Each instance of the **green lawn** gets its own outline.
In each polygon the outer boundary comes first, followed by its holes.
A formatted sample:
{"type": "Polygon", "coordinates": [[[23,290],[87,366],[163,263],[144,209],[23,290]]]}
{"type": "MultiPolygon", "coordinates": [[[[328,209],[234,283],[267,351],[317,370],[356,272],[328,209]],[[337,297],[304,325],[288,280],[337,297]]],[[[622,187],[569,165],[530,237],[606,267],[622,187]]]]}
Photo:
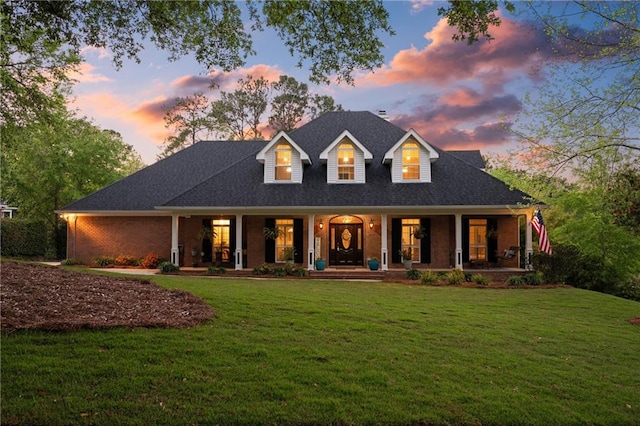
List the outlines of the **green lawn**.
{"type": "Polygon", "coordinates": [[[640,303],[577,289],[477,289],[364,282],[218,279],[159,276],[151,279],[165,287],[189,290],[213,305],[217,316],[207,324],[190,329],[123,329],[66,333],[22,332],[2,336],[2,424],[161,424],[165,425],[210,424],[526,424],[538,425],[595,424],[622,425],[640,422],[640,327],[628,324],[629,319],[640,315],[640,303]]]}

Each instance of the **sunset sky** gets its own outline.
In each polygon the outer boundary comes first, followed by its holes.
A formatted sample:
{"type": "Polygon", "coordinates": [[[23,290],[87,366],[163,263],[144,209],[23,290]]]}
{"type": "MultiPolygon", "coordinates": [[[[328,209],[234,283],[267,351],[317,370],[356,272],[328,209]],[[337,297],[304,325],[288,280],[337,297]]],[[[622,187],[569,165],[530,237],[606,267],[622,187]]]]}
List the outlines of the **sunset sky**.
{"type": "MultiPolygon", "coordinates": [[[[310,86],[311,92],[330,95],[346,110],[387,111],[393,123],[407,130],[413,128],[427,141],[444,149],[481,149],[484,154],[503,153],[514,146],[514,140],[501,124],[509,121],[523,108],[523,97],[528,93],[534,94],[544,72],[543,61],[553,54],[543,34],[520,26],[513,16],[502,14],[503,24],[490,32],[496,39],[490,42],[482,41],[471,46],[450,40],[453,30],[437,17],[437,9],[442,3],[427,1],[385,2],[396,36],[384,36],[385,66],[372,73],[358,73],[354,85],[310,86]]],[[[215,100],[217,94],[207,88],[213,80],[225,91],[233,91],[236,80],[249,74],[275,80],[282,74],[293,76],[299,81],[307,82],[308,70],[294,67],[296,62],[273,32],[255,33],[254,45],[257,55],[248,58],[246,66],[229,73],[214,71],[208,73],[190,57],[174,62],[166,61],[167,54],[151,46],[140,55],[141,63],[126,61],[120,70],[115,70],[108,51],[90,48],[82,49],[86,61],[74,78],[79,81],[74,88],[75,98],[71,106],[103,128],[120,132],[125,142],[132,145],[148,165],[155,162],[167,133],[163,119],[163,106],[176,97],[203,91],[215,100]]]]}

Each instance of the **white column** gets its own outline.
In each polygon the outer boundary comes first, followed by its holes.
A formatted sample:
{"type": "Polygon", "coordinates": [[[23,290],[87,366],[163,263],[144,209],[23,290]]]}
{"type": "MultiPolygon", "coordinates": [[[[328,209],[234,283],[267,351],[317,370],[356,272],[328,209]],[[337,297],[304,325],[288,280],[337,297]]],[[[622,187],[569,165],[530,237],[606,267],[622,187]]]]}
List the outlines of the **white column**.
{"type": "Polygon", "coordinates": [[[534,269],[531,263],[531,259],[533,254],[532,237],[532,228],[531,224],[532,214],[529,210],[525,215],[525,227],[526,231],[525,252],[525,269],[530,270],[534,269]]]}
{"type": "Polygon", "coordinates": [[[242,215],[236,215],[236,230],[235,228],[236,233],[235,237],[236,241],[235,247],[236,247],[234,255],[235,259],[235,270],[242,270],[242,237],[243,232],[242,221],[242,215]]]}
{"type": "Polygon", "coordinates": [[[171,241],[171,261],[174,265],[179,266],[180,257],[179,256],[178,238],[179,222],[179,217],[177,213],[173,213],[171,222],[172,226],[171,241]]]}
{"type": "Polygon", "coordinates": [[[462,254],[462,214],[455,214],[455,234],[456,238],[455,261],[455,268],[461,270],[463,269],[462,254]]]}
{"type": "Polygon", "coordinates": [[[308,217],[308,236],[307,238],[308,242],[307,247],[308,245],[308,265],[307,269],[310,271],[314,270],[315,266],[315,237],[314,233],[315,227],[315,215],[311,214],[308,217]]]}
{"type": "Polygon", "coordinates": [[[388,254],[387,221],[387,215],[382,213],[381,218],[381,267],[382,271],[387,271],[389,262],[388,254]]]}

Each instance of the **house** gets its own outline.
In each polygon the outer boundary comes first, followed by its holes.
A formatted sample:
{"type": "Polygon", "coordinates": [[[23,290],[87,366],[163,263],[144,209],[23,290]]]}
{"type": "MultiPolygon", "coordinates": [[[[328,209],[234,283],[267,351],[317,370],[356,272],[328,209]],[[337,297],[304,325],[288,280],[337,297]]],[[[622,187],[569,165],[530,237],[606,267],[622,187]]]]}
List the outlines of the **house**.
{"type": "Polygon", "coordinates": [[[6,218],[10,219],[14,218],[14,217],[17,212],[18,208],[16,207],[11,207],[7,202],[4,202],[0,203],[0,218],[6,218]]]}
{"type": "MultiPolygon", "coordinates": [[[[284,262],[291,249],[295,249],[295,261],[312,270],[316,258],[323,257],[329,266],[364,267],[368,258],[379,258],[382,270],[401,266],[400,250],[410,250],[414,266],[426,268],[467,268],[476,264],[498,263],[498,254],[512,247],[525,247],[526,258],[532,251],[530,197],[486,173],[479,151],[444,151],[432,145],[414,130],[404,130],[371,112],[330,112],[289,133],[281,132],[269,141],[202,141],[67,206],[58,212],[68,220],[68,257],[88,262],[99,256],[158,254],[177,264],[214,262],[235,269],[252,268],[263,264],[284,262]],[[277,231],[274,239],[265,238],[265,228],[277,231]],[[520,235],[521,226],[526,229],[523,239],[520,235]],[[210,238],[201,238],[203,229],[210,238]]],[[[502,266],[519,267],[520,261],[518,256],[503,261],[502,266]]]]}

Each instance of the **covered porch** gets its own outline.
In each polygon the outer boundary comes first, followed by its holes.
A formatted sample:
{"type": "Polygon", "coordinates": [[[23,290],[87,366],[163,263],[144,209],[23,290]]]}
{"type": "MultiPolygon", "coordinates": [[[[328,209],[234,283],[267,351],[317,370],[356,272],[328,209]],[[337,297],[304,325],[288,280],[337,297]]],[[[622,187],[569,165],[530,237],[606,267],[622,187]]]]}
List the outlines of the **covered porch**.
{"type": "Polygon", "coordinates": [[[311,213],[294,213],[274,210],[236,214],[201,211],[171,212],[171,262],[181,266],[197,265],[202,266],[211,264],[236,270],[251,269],[264,263],[277,264],[293,260],[310,271],[316,271],[316,259],[325,259],[327,273],[331,271],[346,273],[351,269],[368,270],[367,259],[378,258],[380,271],[404,271],[402,252],[410,255],[411,267],[423,270],[452,269],[489,271],[495,269],[529,269],[528,261],[532,252],[531,209],[495,208],[436,209],[390,210],[386,213],[325,208],[311,213]],[[264,230],[276,231],[270,238],[264,230]],[[513,250],[513,256],[503,256],[509,250],[513,250]]]}

